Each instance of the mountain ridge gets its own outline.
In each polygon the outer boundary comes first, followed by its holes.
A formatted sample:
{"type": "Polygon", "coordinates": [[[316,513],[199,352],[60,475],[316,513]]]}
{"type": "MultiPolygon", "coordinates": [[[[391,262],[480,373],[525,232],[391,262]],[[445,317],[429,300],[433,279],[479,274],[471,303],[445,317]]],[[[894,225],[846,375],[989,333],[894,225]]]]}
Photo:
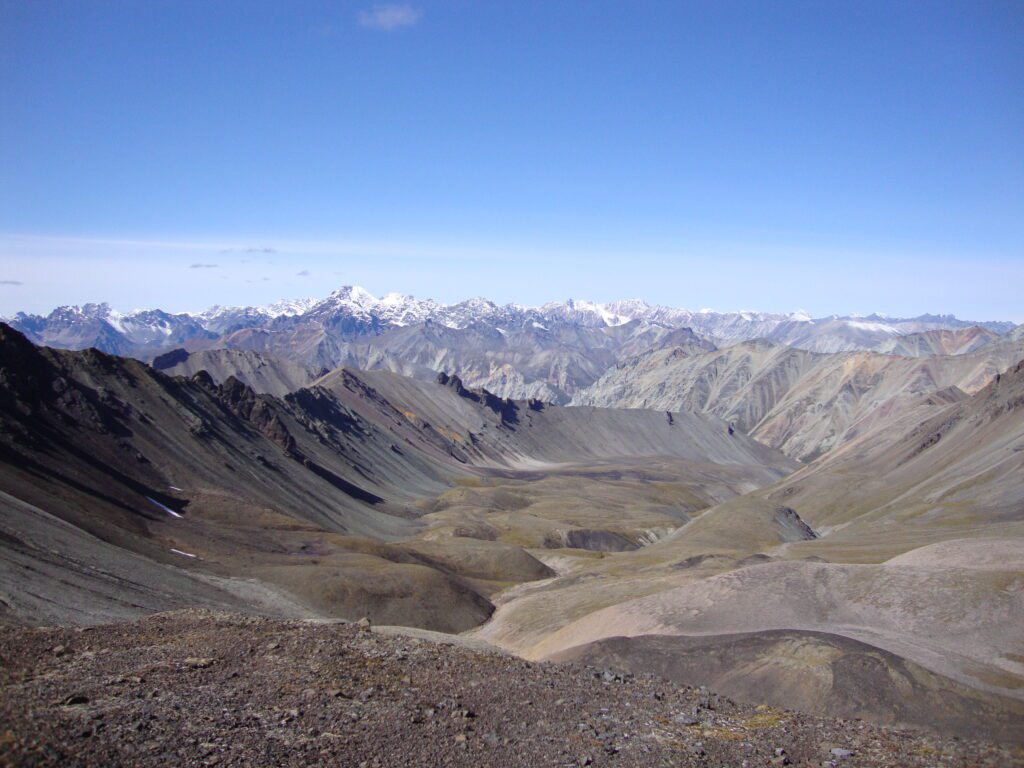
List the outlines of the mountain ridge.
{"type": "Polygon", "coordinates": [[[394,293],[378,298],[358,286],[344,286],[322,299],[309,298],[279,301],[265,306],[227,307],[216,305],[200,312],[167,312],[158,308],[119,312],[106,303],[59,306],[47,315],[20,312],[8,319],[12,326],[31,336],[49,325],[56,326],[90,322],[103,323],[132,343],[147,346],[161,336],[176,338],[182,333],[204,331],[215,334],[243,327],[261,327],[278,319],[305,318],[327,323],[336,322],[342,316],[370,325],[399,327],[428,320],[461,329],[482,322],[505,325],[544,320],[559,320],[589,327],[609,327],[639,320],[677,328],[688,327],[700,335],[732,341],[770,336],[774,331],[779,342],[789,338],[800,339],[789,327],[784,333],[777,330],[786,323],[816,325],[839,322],[890,335],[977,326],[1001,335],[1010,332],[1017,326],[1007,321],[963,321],[952,315],[926,314],[906,319],[880,315],[832,315],[814,318],[802,310],[786,313],[744,310],[720,312],[708,309],[694,310],[652,304],[640,299],[619,300],[603,303],[571,298],[532,307],[514,303],[500,305],[482,296],[450,304],[394,293]]]}
{"type": "Polygon", "coordinates": [[[179,347],[193,353],[219,348],[253,352],[313,370],[347,367],[388,370],[430,381],[440,372],[458,375],[471,387],[483,387],[500,396],[565,404],[620,361],[647,350],[676,345],[710,350],[762,338],[800,350],[831,352],[877,349],[908,337],[908,343],[891,351],[927,350],[935,342],[911,342],[913,334],[958,333],[972,338],[968,343],[944,345],[958,351],[970,351],[997,342],[1014,329],[1011,323],[991,321],[976,325],[945,314],[899,319],[879,315],[814,318],[801,311],[787,313],[694,311],[655,305],[636,299],[602,303],[573,299],[530,307],[476,298],[450,304],[393,293],[379,298],[356,286],[344,286],[324,298],[283,301],[263,307],[214,307],[199,313],[171,313],[160,310],[116,311],[107,304],[61,307],[46,316],[19,313],[10,323],[37,344],[69,349],[91,348],[148,361],[179,347]]]}

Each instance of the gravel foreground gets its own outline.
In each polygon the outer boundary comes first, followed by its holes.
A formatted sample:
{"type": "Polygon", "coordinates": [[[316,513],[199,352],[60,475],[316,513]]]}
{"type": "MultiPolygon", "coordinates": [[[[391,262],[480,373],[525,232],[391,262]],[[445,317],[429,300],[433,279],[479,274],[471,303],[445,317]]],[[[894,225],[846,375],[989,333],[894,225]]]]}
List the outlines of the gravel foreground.
{"type": "Polygon", "coordinates": [[[80,766],[588,766],[1024,766],[1024,752],[1020,748],[944,739],[936,736],[735,703],[702,689],[684,688],[653,677],[636,677],[580,666],[543,664],[409,637],[378,634],[358,625],[291,622],[198,611],[177,611],[135,622],[80,629],[0,627],[0,764],[80,766]]]}

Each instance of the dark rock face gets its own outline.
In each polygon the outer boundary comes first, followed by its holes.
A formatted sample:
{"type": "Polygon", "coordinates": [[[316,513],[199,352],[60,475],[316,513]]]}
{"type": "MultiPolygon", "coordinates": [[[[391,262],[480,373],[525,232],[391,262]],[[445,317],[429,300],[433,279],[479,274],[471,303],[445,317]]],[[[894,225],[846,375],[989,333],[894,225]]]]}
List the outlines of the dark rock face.
{"type": "Polygon", "coordinates": [[[188,360],[189,356],[189,352],[183,348],[178,348],[157,356],[152,360],[152,367],[157,370],[165,370],[173,367],[188,360]]]}
{"type": "MultiPolygon", "coordinates": [[[[130,409],[113,394],[101,388],[92,390],[78,383],[73,377],[76,367],[95,366],[107,373],[116,373],[112,357],[93,349],[82,352],[80,358],[60,356],[47,350],[39,350],[21,334],[5,324],[0,324],[0,407],[30,432],[36,432],[35,423],[26,419],[44,412],[58,416],[66,423],[103,434],[131,434],[121,419],[130,413],[130,409]]],[[[132,381],[131,373],[117,371],[125,380],[132,381]]]]}
{"type": "Polygon", "coordinates": [[[6,407],[26,413],[31,413],[35,406],[44,398],[46,390],[52,390],[58,394],[66,388],[66,384],[56,384],[54,380],[56,376],[51,365],[47,364],[36,348],[20,333],[5,323],[0,323],[0,400],[6,407]]]}
{"type": "Polygon", "coordinates": [[[794,509],[786,506],[781,506],[776,509],[776,520],[793,538],[790,540],[811,540],[819,538],[817,534],[799,515],[794,509]]]}
{"type": "Polygon", "coordinates": [[[336,401],[327,395],[324,391],[314,387],[300,390],[286,396],[285,401],[296,406],[307,417],[304,421],[308,426],[315,429],[327,427],[337,429],[346,434],[365,434],[367,428],[356,415],[340,407],[336,401]]]}
{"type": "Polygon", "coordinates": [[[277,401],[267,396],[256,394],[251,388],[231,376],[216,390],[220,399],[232,413],[249,423],[273,442],[288,452],[294,449],[295,441],[277,413],[277,401]]]}
{"type": "MultiPolygon", "coordinates": [[[[519,422],[518,407],[514,401],[510,399],[501,398],[489,392],[485,389],[471,390],[465,388],[461,379],[457,376],[441,372],[437,378],[438,383],[454,390],[459,396],[484,405],[500,417],[502,422],[507,425],[513,425],[519,422]]],[[[539,408],[534,406],[535,401],[531,401],[530,408],[536,411],[543,410],[543,405],[539,408]]]]}

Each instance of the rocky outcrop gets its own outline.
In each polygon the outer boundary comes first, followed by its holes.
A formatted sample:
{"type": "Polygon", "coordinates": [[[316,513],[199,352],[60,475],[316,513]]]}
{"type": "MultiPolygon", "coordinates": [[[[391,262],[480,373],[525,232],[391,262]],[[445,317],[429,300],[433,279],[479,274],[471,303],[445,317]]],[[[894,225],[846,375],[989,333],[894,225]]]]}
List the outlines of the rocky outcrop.
{"type": "MultiPolygon", "coordinates": [[[[442,371],[437,378],[438,384],[450,388],[461,397],[483,405],[499,416],[504,425],[513,425],[518,423],[518,405],[512,400],[498,397],[484,389],[470,390],[464,387],[461,379],[457,376],[450,376],[442,371]]],[[[531,406],[532,410],[541,410],[533,406],[531,406]]]]}
{"type": "Polygon", "coordinates": [[[154,369],[164,371],[172,368],[186,362],[189,358],[189,352],[183,348],[177,348],[155,357],[151,364],[154,369]]]}

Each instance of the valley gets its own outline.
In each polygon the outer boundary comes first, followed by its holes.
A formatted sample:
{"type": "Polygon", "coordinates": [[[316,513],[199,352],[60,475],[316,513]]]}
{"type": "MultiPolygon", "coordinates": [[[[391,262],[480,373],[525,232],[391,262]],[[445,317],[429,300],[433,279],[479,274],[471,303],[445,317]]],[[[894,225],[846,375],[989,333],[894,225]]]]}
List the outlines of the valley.
{"type": "MultiPolygon", "coordinates": [[[[956,346],[956,354],[914,356],[868,351],[817,352],[765,340],[742,340],[724,347],[687,329],[666,328],[580,379],[567,406],[568,390],[548,377],[524,399],[506,397],[429,366],[451,361],[417,336],[418,370],[389,364],[332,368],[260,345],[166,350],[149,363],[100,351],[46,349],[5,324],[0,331],[0,620],[9,625],[104,625],[182,609],[253,614],[294,622],[357,621],[413,628],[534,661],[585,664],[710,688],[741,702],[1013,744],[1024,744],[1024,372],[1020,339],[986,330],[981,344],[926,330],[924,341],[900,337],[913,352],[956,346]]],[[[438,339],[458,329],[423,326],[414,331],[438,339]]],[[[595,333],[640,333],[634,320],[595,333]]]]}

